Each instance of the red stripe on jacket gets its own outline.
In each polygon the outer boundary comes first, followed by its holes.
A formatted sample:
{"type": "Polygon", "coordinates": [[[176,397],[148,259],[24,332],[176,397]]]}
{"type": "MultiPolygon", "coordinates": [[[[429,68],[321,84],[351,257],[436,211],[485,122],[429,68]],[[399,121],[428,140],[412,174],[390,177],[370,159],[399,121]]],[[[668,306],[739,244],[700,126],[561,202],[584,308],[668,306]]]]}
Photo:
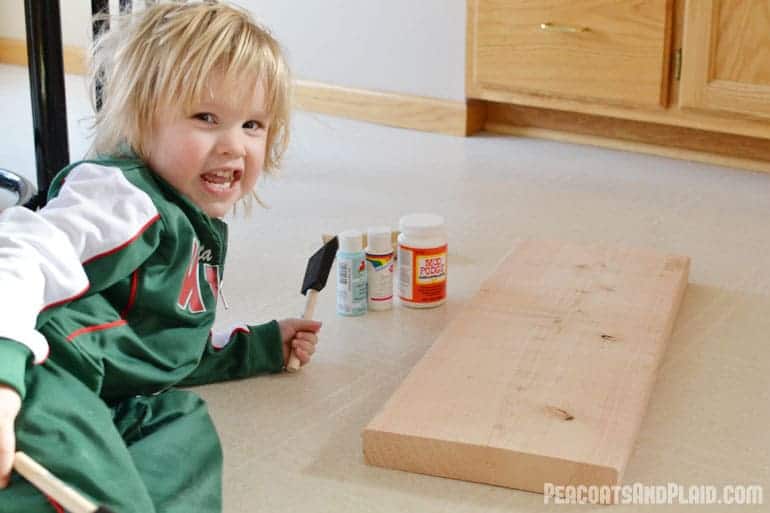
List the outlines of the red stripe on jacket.
{"type": "Polygon", "coordinates": [[[129,297],[126,307],[121,314],[121,319],[126,319],[128,314],[132,309],[135,303],[136,296],[138,287],[138,269],[132,273],[131,278],[131,283],[129,297]]]}
{"type": "MultiPolygon", "coordinates": [[[[158,214],[148,221],[135,235],[119,246],[118,246],[100,254],[90,258],[82,264],[85,265],[99,258],[101,258],[117,252],[126,247],[136,240],[151,226],[160,219],[160,215],[158,214]]],[[[66,298],[44,306],[41,310],[41,312],[54,307],[76,300],[86,294],[90,287],[90,283],[84,290],[68,298],[66,298]]]]}
{"type": "Polygon", "coordinates": [[[158,214],[152,218],[138,231],[136,235],[129,239],[121,245],[94,256],[83,262],[83,266],[97,259],[105,257],[117,252],[124,248],[128,246],[140,237],[149,227],[160,219],[160,215],[158,214]]]}
{"type": "Polygon", "coordinates": [[[41,312],[54,307],[73,301],[85,295],[90,288],[90,282],[82,291],[70,297],[44,306],[41,310],[41,312]]]}
{"type": "Polygon", "coordinates": [[[79,336],[84,334],[108,329],[125,325],[128,323],[124,318],[119,320],[115,321],[98,325],[81,328],[73,332],[66,338],[69,343],[79,336]]]}
{"type": "Polygon", "coordinates": [[[46,498],[51,505],[57,513],[65,513],[65,512],[61,505],[52,498],[50,496],[46,496],[46,498]]]}

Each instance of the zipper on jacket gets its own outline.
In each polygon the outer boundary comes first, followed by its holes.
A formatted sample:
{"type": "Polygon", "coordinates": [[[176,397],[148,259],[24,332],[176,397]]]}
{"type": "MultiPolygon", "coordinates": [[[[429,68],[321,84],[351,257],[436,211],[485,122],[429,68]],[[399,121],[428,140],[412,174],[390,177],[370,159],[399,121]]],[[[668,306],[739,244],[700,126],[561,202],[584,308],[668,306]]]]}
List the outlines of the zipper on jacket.
{"type": "Polygon", "coordinates": [[[229,308],[230,308],[223,291],[223,283],[222,281],[219,285],[219,295],[222,300],[225,310],[229,310],[229,308]]]}

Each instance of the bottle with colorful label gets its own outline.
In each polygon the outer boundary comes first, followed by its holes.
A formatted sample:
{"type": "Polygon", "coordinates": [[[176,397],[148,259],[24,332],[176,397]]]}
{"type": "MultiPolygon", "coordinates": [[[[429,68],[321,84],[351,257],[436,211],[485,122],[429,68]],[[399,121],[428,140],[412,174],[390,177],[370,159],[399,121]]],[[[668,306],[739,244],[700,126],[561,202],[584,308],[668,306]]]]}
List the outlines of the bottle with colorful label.
{"type": "Polygon", "coordinates": [[[337,313],[346,316],[357,316],[365,314],[367,310],[367,279],[366,258],[362,248],[362,235],[360,231],[350,230],[338,234],[339,248],[337,255],[337,313]]]}
{"type": "Polygon", "coordinates": [[[416,308],[427,308],[442,305],[447,299],[447,240],[443,216],[431,214],[410,214],[401,218],[399,224],[400,234],[398,238],[398,286],[400,302],[405,306],[416,308]]]}
{"type": "Polygon", "coordinates": [[[367,231],[367,246],[366,250],[368,295],[368,310],[387,310],[392,308],[393,298],[394,253],[391,238],[391,229],[385,225],[380,227],[370,227],[367,231]]]}

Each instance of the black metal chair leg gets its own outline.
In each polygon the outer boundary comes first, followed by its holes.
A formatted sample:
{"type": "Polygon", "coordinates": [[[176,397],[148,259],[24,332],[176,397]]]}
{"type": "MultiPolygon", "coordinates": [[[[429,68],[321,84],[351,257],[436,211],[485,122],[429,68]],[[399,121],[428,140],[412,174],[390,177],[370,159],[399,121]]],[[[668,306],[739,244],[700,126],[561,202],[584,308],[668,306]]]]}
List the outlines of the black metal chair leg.
{"type": "MultiPolygon", "coordinates": [[[[109,0],[91,0],[91,4],[92,14],[94,17],[98,14],[109,14],[109,0]]],[[[109,29],[109,20],[105,18],[93,18],[92,27],[93,38],[96,39],[101,32],[109,29]]],[[[102,106],[102,82],[103,72],[99,71],[97,75],[94,94],[95,94],[95,105],[96,111],[100,111],[102,106]]]]}
{"type": "Polygon", "coordinates": [[[58,0],[25,0],[25,10],[31,98],[38,185],[38,195],[28,206],[33,208],[44,205],[50,183],[55,174],[69,163],[69,146],[68,142],[60,12],[58,0]]]}

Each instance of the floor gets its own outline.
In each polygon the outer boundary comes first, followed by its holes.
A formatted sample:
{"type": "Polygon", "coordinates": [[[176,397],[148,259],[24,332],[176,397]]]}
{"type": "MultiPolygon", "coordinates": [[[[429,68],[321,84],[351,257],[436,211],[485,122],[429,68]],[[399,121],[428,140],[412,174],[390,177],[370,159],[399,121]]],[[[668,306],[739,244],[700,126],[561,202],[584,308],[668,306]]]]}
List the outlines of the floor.
{"type": "MultiPolygon", "coordinates": [[[[363,462],[360,433],[449,320],[459,311],[517,238],[557,239],[651,248],[692,257],[690,284],[624,480],[628,483],[759,484],[770,494],[770,345],[770,259],[770,175],[656,157],[532,139],[482,135],[466,139],[383,127],[306,113],[295,114],[292,144],[280,177],[266,179],[258,188],[270,208],[231,220],[230,254],[223,286],[231,308],[220,313],[219,323],[297,316],[304,306],[299,291],[307,257],[319,246],[321,233],[380,224],[396,227],[399,215],[422,210],[446,216],[450,242],[449,299],[444,307],[422,311],[401,308],[350,319],[335,315],[333,289],[322,292],[315,317],[325,322],[318,351],[313,363],[298,374],[270,376],[198,389],[208,401],[225,446],[225,512],[498,512],[550,510],[542,495],[370,467],[363,462]]],[[[8,126],[0,143],[0,166],[35,176],[27,77],[24,68],[0,66],[0,111],[8,126]]],[[[81,77],[67,77],[71,154],[74,159],[86,151],[88,106],[81,77]]],[[[655,508],[661,512],[688,508],[670,505],[655,508]]],[[[622,508],[643,511],[642,505],[622,508]]]]}

